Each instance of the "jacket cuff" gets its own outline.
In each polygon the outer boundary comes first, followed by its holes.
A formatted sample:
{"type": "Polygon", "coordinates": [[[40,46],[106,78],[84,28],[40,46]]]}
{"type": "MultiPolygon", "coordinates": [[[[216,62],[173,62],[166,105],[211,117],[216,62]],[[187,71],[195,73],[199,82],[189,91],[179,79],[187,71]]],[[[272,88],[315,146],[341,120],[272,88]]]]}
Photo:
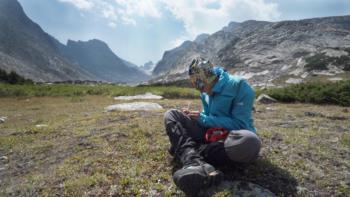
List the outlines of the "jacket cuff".
{"type": "Polygon", "coordinates": [[[203,113],[200,113],[199,119],[199,123],[203,126],[205,126],[205,124],[207,116],[202,112],[203,113]]]}

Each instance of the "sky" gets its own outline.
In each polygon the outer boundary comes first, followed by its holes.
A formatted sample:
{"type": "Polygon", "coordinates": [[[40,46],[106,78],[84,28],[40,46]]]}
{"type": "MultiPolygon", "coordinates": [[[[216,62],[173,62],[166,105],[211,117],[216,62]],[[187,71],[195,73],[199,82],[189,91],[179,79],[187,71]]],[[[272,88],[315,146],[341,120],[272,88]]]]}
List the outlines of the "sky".
{"type": "Polygon", "coordinates": [[[164,52],[178,46],[185,40],[194,40],[200,33],[207,33],[211,34],[221,29],[231,21],[240,22],[247,20],[260,20],[269,21],[296,20],[308,18],[331,16],[350,15],[350,0],[18,0],[26,13],[33,21],[37,23],[47,32],[66,45],[67,39],[87,41],[93,39],[98,39],[106,42],[113,51],[120,57],[137,65],[142,65],[149,61],[158,62],[162,57],[164,52]]]}

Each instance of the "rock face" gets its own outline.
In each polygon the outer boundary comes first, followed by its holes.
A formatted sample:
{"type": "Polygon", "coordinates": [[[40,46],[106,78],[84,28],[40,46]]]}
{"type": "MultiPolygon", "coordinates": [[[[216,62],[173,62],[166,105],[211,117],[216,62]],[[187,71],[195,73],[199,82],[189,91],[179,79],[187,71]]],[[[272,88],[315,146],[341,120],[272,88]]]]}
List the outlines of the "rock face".
{"type": "Polygon", "coordinates": [[[272,86],[286,84],[287,78],[295,78],[299,80],[289,80],[288,83],[299,83],[310,77],[317,75],[327,75],[332,76],[343,73],[350,70],[350,16],[341,16],[337,17],[332,17],[309,19],[297,21],[268,22],[258,21],[248,21],[241,23],[231,23],[226,27],[219,31],[209,36],[201,36],[194,41],[186,41],[180,46],[164,53],[163,57],[157,64],[152,74],[159,80],[178,80],[180,76],[185,77],[185,73],[188,65],[194,57],[201,56],[208,58],[216,64],[220,64],[230,71],[242,76],[249,80],[254,86],[272,86]]]}
{"type": "Polygon", "coordinates": [[[136,83],[147,80],[150,77],[136,67],[137,66],[120,58],[114,54],[107,44],[99,40],[94,39],[86,42],[80,41],[77,42],[70,40],[67,42],[67,46],[61,46],[60,50],[62,55],[64,56],[72,62],[80,66],[84,69],[93,74],[96,78],[104,81],[113,82],[117,82],[136,83]]]}
{"type": "Polygon", "coordinates": [[[56,46],[51,37],[40,28],[40,26],[30,20],[25,14],[21,6],[17,0],[0,0],[0,68],[8,72],[13,70],[20,75],[34,80],[35,81],[53,81],[76,80],[86,80],[94,78],[91,74],[80,68],[72,64],[60,55],[56,46]]]}

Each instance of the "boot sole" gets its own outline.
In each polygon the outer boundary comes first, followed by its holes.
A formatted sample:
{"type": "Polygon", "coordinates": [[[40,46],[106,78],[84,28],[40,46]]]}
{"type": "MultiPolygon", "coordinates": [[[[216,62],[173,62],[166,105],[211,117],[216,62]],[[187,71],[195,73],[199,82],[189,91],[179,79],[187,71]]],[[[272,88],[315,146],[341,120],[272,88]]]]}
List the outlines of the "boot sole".
{"type": "Polygon", "coordinates": [[[176,175],[178,174],[174,174],[174,180],[178,186],[185,194],[190,196],[194,196],[198,195],[199,191],[205,187],[209,187],[214,185],[218,185],[223,179],[224,178],[222,172],[216,170],[216,171],[212,172],[207,176],[203,176],[202,174],[190,172],[188,173],[182,174],[176,175]]]}

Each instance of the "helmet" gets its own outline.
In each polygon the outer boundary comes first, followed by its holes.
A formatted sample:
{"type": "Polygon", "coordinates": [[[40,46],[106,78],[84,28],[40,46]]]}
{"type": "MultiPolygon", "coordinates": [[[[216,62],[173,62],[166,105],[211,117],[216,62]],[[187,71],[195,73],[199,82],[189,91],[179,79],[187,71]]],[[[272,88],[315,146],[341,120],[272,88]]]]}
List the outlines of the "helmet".
{"type": "Polygon", "coordinates": [[[194,59],[189,66],[189,76],[193,87],[197,88],[197,89],[201,90],[204,88],[205,84],[210,84],[215,80],[216,76],[215,72],[214,71],[214,65],[209,61],[204,59],[204,58],[199,57],[195,59],[194,59]]]}

